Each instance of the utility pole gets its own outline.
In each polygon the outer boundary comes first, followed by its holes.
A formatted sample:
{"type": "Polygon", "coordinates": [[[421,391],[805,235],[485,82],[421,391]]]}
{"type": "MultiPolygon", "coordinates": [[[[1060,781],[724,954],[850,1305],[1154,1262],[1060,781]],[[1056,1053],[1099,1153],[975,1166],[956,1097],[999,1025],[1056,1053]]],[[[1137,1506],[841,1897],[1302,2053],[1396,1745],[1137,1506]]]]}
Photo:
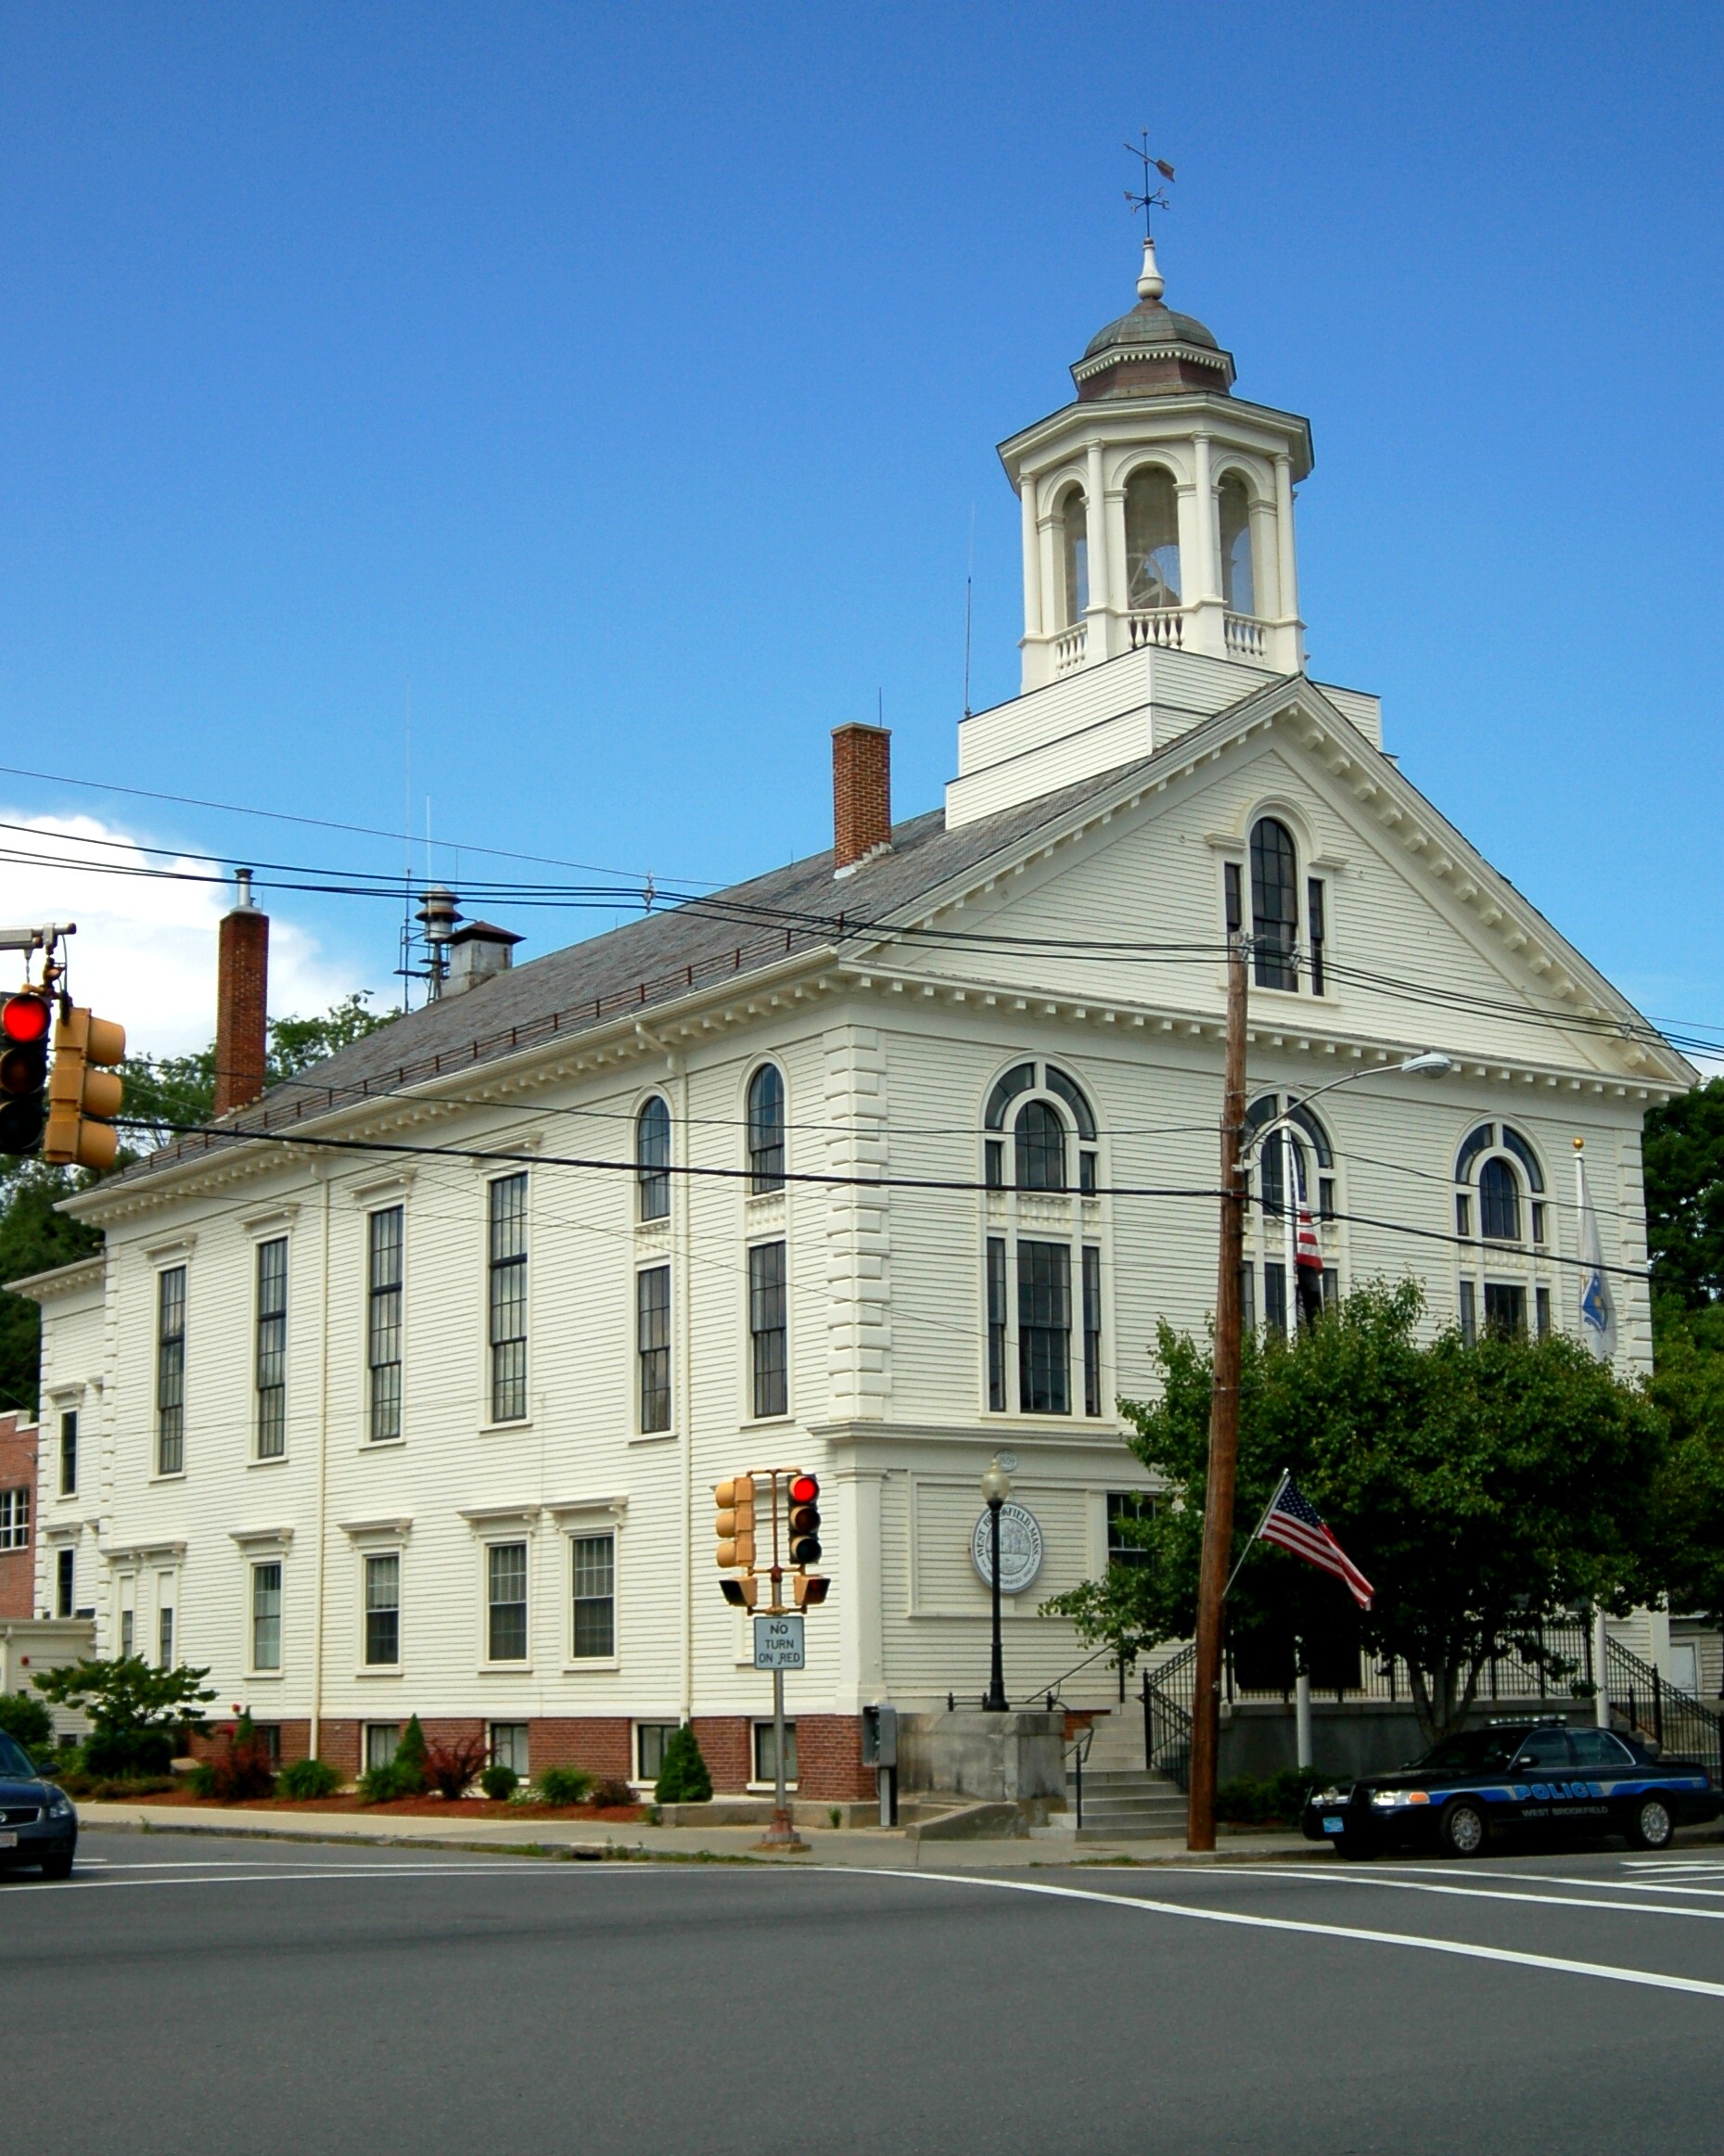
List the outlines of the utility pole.
{"type": "Polygon", "coordinates": [[[1220,1123],[1220,1217],[1211,1411],[1198,1602],[1188,1817],[1188,1848],[1194,1852],[1213,1851],[1225,1588],[1229,1574],[1233,1521],[1239,1427],[1242,1342],[1241,1279],[1245,1194],[1238,1172],[1245,1110],[1245,1041],[1248,995],[1240,869],[1231,862],[1226,869],[1228,943],[1224,1096],[1220,1123]]]}

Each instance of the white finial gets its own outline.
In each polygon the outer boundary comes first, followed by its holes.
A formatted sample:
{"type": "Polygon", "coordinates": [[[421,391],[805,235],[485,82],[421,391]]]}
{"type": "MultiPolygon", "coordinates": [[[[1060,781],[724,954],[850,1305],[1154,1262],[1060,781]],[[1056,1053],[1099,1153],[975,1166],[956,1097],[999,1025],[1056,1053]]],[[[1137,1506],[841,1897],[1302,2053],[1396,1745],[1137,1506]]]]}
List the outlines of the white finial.
{"type": "Polygon", "coordinates": [[[1143,265],[1136,286],[1137,292],[1144,300],[1159,300],[1165,289],[1165,282],[1158,269],[1153,238],[1146,235],[1143,243],[1143,265]]]}

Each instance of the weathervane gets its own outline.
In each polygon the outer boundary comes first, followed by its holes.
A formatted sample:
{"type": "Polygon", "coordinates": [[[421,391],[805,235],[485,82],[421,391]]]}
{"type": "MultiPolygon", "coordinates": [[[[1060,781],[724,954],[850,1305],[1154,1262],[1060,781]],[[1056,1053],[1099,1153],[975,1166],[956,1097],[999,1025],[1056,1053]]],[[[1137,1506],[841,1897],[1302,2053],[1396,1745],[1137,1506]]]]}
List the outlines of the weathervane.
{"type": "Polygon", "coordinates": [[[1133,210],[1142,210],[1145,219],[1145,239],[1151,238],[1150,213],[1155,207],[1169,210],[1171,204],[1165,187],[1153,184],[1152,173],[1159,174],[1162,180],[1170,183],[1175,180],[1175,170],[1171,165],[1149,152],[1147,132],[1141,130],[1141,146],[1123,145],[1128,154],[1140,159],[1143,168],[1143,190],[1140,193],[1126,189],[1126,198],[1133,210]]]}

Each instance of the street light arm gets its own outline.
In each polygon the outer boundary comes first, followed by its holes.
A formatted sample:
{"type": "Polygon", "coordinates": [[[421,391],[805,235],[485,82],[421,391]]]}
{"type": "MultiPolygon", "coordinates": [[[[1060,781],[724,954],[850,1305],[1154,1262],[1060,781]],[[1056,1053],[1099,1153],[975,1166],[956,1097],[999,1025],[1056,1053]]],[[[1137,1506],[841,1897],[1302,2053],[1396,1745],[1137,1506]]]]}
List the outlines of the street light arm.
{"type": "Polygon", "coordinates": [[[1271,1134],[1296,1124],[1298,1111],[1327,1092],[1367,1077],[1381,1075],[1402,1075],[1442,1076],[1453,1068],[1452,1060],[1437,1052],[1428,1052],[1408,1058],[1394,1066],[1365,1066],[1347,1072],[1302,1095],[1296,1104],[1259,1127],[1241,1152],[1239,1166],[1242,1174],[1249,1168],[1271,1134]]]}

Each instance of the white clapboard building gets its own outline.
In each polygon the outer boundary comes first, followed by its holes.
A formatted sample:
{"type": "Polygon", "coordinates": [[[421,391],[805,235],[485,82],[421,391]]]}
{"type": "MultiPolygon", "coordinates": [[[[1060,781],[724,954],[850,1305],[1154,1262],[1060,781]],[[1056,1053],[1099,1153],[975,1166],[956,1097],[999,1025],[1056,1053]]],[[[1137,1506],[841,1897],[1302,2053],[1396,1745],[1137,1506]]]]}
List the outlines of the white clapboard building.
{"type": "MultiPolygon", "coordinates": [[[[761,1779],[769,1692],[714,1567],[713,1485],[739,1470],[797,1464],[819,1474],[830,1601],[809,1618],[809,1665],[787,1680],[805,1797],[862,1796],[859,1709],[977,1698],[988,1678],[989,1594],[971,1550],[990,1458],[1008,1453],[1028,1551],[1008,1583],[1004,1656],[1012,1696],[1030,1698],[1083,1652],[1038,1604],[1106,1564],[1111,1521],[1143,1486],[1115,1403],[1146,1390],[1156,1320],[1200,1329],[1214,1301],[1226,889],[1236,879],[1254,946],[1248,1064],[1256,1122],[1347,1076],[1301,1117],[1297,1146],[1332,1289],[1415,1273],[1436,1324],[1580,1328],[1573,1142],[1583,1138],[1626,1371],[1650,1363],[1640,1135],[1647,1105],[1693,1082],[1691,1068],[1403,775],[1383,746],[1378,699],[1305,672],[1294,500],[1313,462],[1305,419],[1233,394],[1233,361],[1201,323],[1168,309],[1148,249],[1135,306],[1089,342],[1069,401],[1002,447],[1022,513],[1023,693],[964,721],[943,805],[893,823],[885,734],[851,726],[835,735],[836,849],[526,963],[482,924],[462,931],[441,999],[74,1202],[105,1255],[21,1285],[44,1309],[44,1424],[76,1436],[76,1474],[44,1474],[39,1608],[95,1611],[99,1644],[210,1665],[219,1695],[350,1770],[380,1753],[407,1716],[489,1735],[502,1758],[649,1776],[667,1727],[692,1716],[722,1789],[761,1779]],[[1453,1059],[1436,1080],[1397,1067],[1426,1049],[1453,1059]]],[[[1254,1207],[1246,1289],[1254,1322],[1282,1323],[1288,1297],[1281,1222],[1254,1207]]]]}

